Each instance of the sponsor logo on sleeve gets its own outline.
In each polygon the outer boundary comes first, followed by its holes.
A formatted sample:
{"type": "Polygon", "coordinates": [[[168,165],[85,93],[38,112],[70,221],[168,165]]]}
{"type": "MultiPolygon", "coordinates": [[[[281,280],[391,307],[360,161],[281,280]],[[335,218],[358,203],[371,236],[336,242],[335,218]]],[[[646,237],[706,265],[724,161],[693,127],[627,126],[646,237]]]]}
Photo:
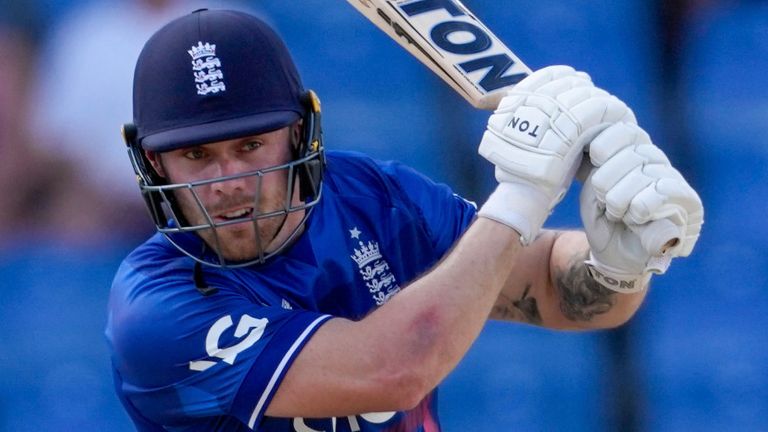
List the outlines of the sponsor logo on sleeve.
{"type": "Polygon", "coordinates": [[[241,317],[234,331],[234,337],[239,339],[239,342],[227,347],[220,347],[219,344],[223,333],[235,324],[234,323],[231,315],[226,315],[215,322],[208,331],[205,342],[206,351],[212,360],[206,360],[190,361],[189,368],[194,371],[204,371],[221,362],[233,365],[238,355],[255,344],[261,338],[268,323],[268,318],[254,318],[244,313],[241,317]]]}

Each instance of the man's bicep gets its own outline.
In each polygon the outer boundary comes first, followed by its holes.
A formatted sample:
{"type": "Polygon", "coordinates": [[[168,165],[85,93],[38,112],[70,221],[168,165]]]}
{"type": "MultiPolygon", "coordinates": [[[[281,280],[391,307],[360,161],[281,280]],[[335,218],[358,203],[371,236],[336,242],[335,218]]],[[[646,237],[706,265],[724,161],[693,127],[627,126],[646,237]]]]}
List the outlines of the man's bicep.
{"type": "Polygon", "coordinates": [[[561,314],[559,310],[559,297],[553,287],[550,275],[550,266],[552,249],[559,232],[550,230],[542,230],[538,237],[528,246],[523,249],[514,263],[510,263],[510,273],[492,311],[490,318],[499,320],[516,321],[534,325],[552,328],[560,328],[562,324],[561,314]]]}
{"type": "MultiPolygon", "coordinates": [[[[385,410],[388,403],[387,398],[378,398],[388,393],[386,370],[383,366],[385,359],[379,357],[380,363],[376,361],[377,354],[370,348],[376,345],[366,333],[366,324],[339,318],[335,318],[325,322],[314,334],[294,360],[281,383],[266,412],[266,416],[281,417],[336,417],[385,410]]],[[[397,389],[390,389],[389,393],[390,397],[397,389]]]]}
{"type": "Polygon", "coordinates": [[[539,237],[520,254],[519,258],[512,266],[510,274],[491,314],[491,318],[496,319],[521,322],[559,330],[577,330],[615,326],[615,315],[625,309],[634,310],[643,297],[618,296],[592,279],[583,263],[588,257],[589,246],[583,232],[571,231],[543,231],[539,237]]]}

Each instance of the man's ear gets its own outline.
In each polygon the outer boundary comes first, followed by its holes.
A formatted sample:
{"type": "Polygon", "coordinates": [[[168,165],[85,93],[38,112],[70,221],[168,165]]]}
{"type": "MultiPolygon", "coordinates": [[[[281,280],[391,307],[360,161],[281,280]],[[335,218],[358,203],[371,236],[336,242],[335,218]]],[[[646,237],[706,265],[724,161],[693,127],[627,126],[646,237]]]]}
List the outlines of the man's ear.
{"type": "Polygon", "coordinates": [[[302,136],[303,119],[300,119],[292,125],[291,130],[291,141],[296,147],[300,144],[302,136]]]}
{"type": "Polygon", "coordinates": [[[150,163],[155,171],[159,176],[164,178],[166,177],[160,157],[160,153],[153,151],[145,150],[145,154],[147,159],[150,163]]]}

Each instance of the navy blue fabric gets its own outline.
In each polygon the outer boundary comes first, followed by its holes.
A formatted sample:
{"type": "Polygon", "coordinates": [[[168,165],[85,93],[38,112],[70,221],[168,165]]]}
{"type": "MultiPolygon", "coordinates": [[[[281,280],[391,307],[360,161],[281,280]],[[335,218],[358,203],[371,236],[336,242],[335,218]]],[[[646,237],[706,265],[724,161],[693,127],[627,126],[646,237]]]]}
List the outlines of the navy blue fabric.
{"type": "Polygon", "coordinates": [[[138,129],[138,138],[144,149],[162,151],[187,146],[251,135],[281,128],[297,120],[303,113],[302,97],[304,92],[297,70],[287,49],[279,36],[265,23],[256,17],[237,11],[213,10],[200,10],[172,21],[153,35],[143,49],[137,62],[134,77],[134,122],[138,129]]]}

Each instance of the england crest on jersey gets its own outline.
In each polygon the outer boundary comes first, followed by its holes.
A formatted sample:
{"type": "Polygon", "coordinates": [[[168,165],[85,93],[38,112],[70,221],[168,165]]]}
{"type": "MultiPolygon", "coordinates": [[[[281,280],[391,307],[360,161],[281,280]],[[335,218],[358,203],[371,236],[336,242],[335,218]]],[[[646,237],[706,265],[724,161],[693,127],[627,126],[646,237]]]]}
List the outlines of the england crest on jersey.
{"type": "Polygon", "coordinates": [[[187,51],[192,58],[192,63],[194,78],[198,94],[202,95],[206,95],[210,93],[216,93],[225,91],[226,87],[223,81],[224,78],[223,73],[220,69],[221,65],[220,59],[216,57],[216,45],[207,42],[204,44],[200,41],[197,46],[193,46],[187,51]]]}
{"type": "Polygon", "coordinates": [[[362,232],[355,227],[349,231],[352,239],[357,239],[359,247],[354,249],[354,254],[350,256],[357,265],[364,282],[377,306],[383,305],[385,303],[400,290],[399,284],[391,271],[388,263],[381,253],[378,242],[374,241],[369,241],[365,242],[359,238],[362,232]]]}

